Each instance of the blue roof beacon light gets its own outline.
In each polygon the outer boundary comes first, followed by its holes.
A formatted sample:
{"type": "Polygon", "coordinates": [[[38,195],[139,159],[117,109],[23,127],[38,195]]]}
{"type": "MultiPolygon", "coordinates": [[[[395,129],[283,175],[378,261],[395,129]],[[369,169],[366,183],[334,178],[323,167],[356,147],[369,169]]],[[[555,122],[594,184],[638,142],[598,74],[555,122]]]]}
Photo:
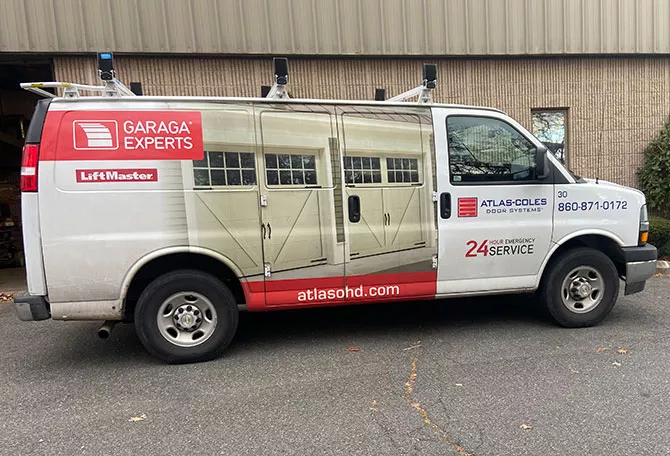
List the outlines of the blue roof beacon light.
{"type": "Polygon", "coordinates": [[[98,69],[99,75],[101,80],[106,81],[113,81],[115,78],[115,74],[113,66],[113,57],[111,52],[99,52],[98,55],[98,69]]]}

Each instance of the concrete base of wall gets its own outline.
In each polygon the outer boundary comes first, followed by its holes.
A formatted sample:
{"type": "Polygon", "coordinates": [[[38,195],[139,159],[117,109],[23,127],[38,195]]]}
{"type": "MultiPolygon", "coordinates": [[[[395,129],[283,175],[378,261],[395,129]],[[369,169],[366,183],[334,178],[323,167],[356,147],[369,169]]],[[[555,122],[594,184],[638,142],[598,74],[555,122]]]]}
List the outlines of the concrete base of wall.
{"type": "Polygon", "coordinates": [[[670,274],[670,262],[668,261],[659,260],[658,262],[657,260],[657,266],[656,273],[666,275],[670,274]]]}

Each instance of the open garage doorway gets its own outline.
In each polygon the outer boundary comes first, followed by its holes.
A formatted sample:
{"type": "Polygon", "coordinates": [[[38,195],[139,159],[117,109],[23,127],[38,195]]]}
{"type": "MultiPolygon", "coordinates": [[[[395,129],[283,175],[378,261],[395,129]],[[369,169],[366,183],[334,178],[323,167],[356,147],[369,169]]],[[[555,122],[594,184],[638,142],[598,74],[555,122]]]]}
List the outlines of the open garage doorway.
{"type": "Polygon", "coordinates": [[[53,81],[53,67],[51,59],[31,56],[1,55],[0,60],[0,302],[3,298],[2,293],[20,292],[25,282],[23,246],[21,229],[20,172],[22,149],[26,132],[38,97],[20,88],[19,82],[42,81],[53,81]]]}

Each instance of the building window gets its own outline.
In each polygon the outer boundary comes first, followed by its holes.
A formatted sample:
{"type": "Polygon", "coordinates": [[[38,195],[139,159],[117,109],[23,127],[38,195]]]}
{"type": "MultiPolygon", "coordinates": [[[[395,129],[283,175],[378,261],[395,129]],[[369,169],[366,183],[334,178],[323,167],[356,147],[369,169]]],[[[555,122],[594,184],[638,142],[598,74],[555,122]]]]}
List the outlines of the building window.
{"type": "Polygon", "coordinates": [[[536,179],[535,166],[535,158],[536,148],[520,133],[510,125],[498,119],[481,117],[454,116],[448,117],[447,124],[448,143],[451,178],[453,183],[470,182],[493,183],[532,180],[536,179]]]}
{"type": "Polygon", "coordinates": [[[267,182],[268,185],[317,185],[316,160],[316,155],[300,154],[266,154],[265,159],[267,182]]]}
{"type": "Polygon", "coordinates": [[[555,110],[539,110],[532,110],[532,133],[563,163],[567,163],[566,132],[567,110],[563,109],[555,110]]]}
{"type": "Polygon", "coordinates": [[[256,184],[256,176],[254,154],[250,153],[207,151],[206,150],[204,160],[193,160],[194,183],[196,187],[231,186],[251,186],[256,184]]]}
{"type": "Polygon", "coordinates": [[[418,159],[412,158],[386,158],[387,170],[388,183],[419,183],[418,159]]]}
{"type": "Polygon", "coordinates": [[[371,183],[382,183],[381,166],[381,159],[378,157],[344,156],[345,178],[345,183],[348,184],[371,183]]]}

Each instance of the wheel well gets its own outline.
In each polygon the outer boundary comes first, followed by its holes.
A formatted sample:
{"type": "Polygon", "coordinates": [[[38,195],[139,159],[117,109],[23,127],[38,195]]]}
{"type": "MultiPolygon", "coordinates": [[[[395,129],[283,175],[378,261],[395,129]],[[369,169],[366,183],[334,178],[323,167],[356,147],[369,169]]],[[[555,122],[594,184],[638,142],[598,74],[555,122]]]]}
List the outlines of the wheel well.
{"type": "Polygon", "coordinates": [[[615,265],[620,276],[625,275],[625,271],[626,265],[621,247],[612,239],[602,235],[583,235],[569,240],[557,249],[552,256],[549,263],[560,257],[563,253],[576,247],[589,247],[601,251],[611,259],[615,265]]]}
{"type": "Polygon", "coordinates": [[[132,279],[124,300],[123,313],[124,320],[132,320],[135,307],[140,296],[145,287],[155,279],[164,274],[178,269],[192,269],[206,272],[222,280],[231,290],[238,304],[245,304],[245,296],[240,281],[235,273],[226,265],[220,261],[206,255],[194,253],[173,253],[153,259],[139,269],[132,279]]]}

